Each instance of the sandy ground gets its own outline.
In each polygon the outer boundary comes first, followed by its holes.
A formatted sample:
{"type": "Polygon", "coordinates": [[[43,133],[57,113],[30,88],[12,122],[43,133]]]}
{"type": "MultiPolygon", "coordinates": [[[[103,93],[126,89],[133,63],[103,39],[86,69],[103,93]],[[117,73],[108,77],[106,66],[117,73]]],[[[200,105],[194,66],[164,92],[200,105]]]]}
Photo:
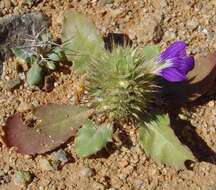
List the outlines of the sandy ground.
{"type": "MultiPolygon", "coordinates": [[[[157,164],[145,155],[139,146],[136,137],[136,130],[128,125],[115,131],[114,142],[109,145],[108,149],[90,158],[78,158],[74,151],[73,140],[61,147],[67,155],[69,161],[58,170],[54,168],[49,172],[49,168],[41,166],[41,160],[51,160],[52,153],[47,154],[40,156],[31,157],[18,154],[13,150],[8,150],[4,145],[0,144],[0,189],[5,190],[21,189],[38,190],[85,190],[89,189],[96,190],[183,190],[216,190],[216,172],[215,157],[216,145],[215,141],[216,123],[216,105],[215,96],[203,98],[195,108],[190,110],[188,116],[192,124],[183,129],[180,136],[184,133],[189,133],[191,138],[187,140],[201,161],[194,164],[193,170],[182,170],[178,171],[171,167],[157,164]],[[30,172],[32,176],[32,180],[25,186],[17,182],[16,175],[18,170],[30,172]]],[[[110,32],[127,34],[132,41],[134,45],[142,46],[148,43],[159,43],[163,49],[170,43],[178,39],[186,41],[189,46],[189,52],[195,55],[200,53],[205,54],[209,52],[215,51],[216,45],[216,0],[178,0],[174,1],[168,0],[115,0],[117,1],[95,0],[44,0],[31,6],[22,4],[25,1],[13,0],[0,0],[0,16],[31,12],[37,10],[41,11],[48,15],[51,20],[51,31],[55,38],[60,37],[63,12],[69,8],[78,11],[89,16],[95,23],[99,31],[105,36],[110,32]]],[[[12,59],[5,62],[5,74],[3,80],[0,81],[0,126],[3,126],[6,118],[18,110],[24,110],[31,106],[35,107],[49,102],[70,103],[73,101],[73,86],[76,81],[71,71],[66,73],[54,74],[56,79],[54,86],[56,87],[50,92],[46,92],[41,90],[33,90],[22,84],[15,90],[7,89],[6,85],[9,81],[17,78],[17,61],[12,59]]]]}

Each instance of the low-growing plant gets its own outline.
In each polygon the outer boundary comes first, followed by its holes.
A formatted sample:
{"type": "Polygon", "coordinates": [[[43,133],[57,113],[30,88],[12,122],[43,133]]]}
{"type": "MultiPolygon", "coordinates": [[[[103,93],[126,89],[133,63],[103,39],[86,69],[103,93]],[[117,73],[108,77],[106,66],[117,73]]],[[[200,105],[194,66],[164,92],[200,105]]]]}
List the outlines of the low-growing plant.
{"type": "MultiPolygon", "coordinates": [[[[63,38],[67,42],[67,49],[77,53],[80,56],[77,62],[77,57],[69,56],[69,59],[74,62],[75,68],[79,73],[85,73],[86,77],[86,89],[88,92],[89,103],[90,107],[96,111],[96,114],[103,114],[107,116],[110,123],[117,122],[122,119],[129,118],[140,128],[140,142],[146,153],[158,162],[174,165],[177,167],[183,167],[185,160],[194,160],[194,157],[190,150],[184,147],[177,138],[169,127],[169,119],[164,110],[154,102],[164,101],[160,96],[164,87],[158,80],[159,77],[170,82],[181,82],[187,79],[187,73],[194,68],[194,59],[186,54],[186,46],[184,42],[180,41],[175,42],[161,54],[159,46],[154,45],[150,46],[145,46],[143,49],[130,47],[126,45],[120,46],[113,45],[111,52],[105,49],[100,36],[97,32],[95,26],[84,16],[77,13],[66,13],[63,25],[63,38]],[[177,159],[168,154],[172,152],[179,154],[177,159]],[[77,47],[74,38],[79,38],[79,44],[85,44],[77,47]],[[88,49],[93,46],[96,50],[88,49]],[[157,144],[156,148],[151,145],[157,144]],[[85,61],[81,59],[85,57],[85,61]]],[[[80,138],[85,130],[81,128],[78,135],[79,145],[75,144],[77,153],[82,156],[86,154],[81,154],[83,146],[85,145],[86,138],[80,138]]],[[[89,151],[93,147],[89,145],[89,151]]],[[[96,153],[98,149],[91,153],[96,153]]],[[[95,138],[95,143],[98,141],[95,138]]]]}
{"type": "MultiPolygon", "coordinates": [[[[182,41],[176,41],[163,51],[156,45],[149,45],[142,48],[136,48],[126,45],[118,46],[113,43],[111,51],[105,49],[103,40],[97,31],[93,23],[85,16],[75,12],[67,12],[64,17],[62,38],[63,42],[63,49],[66,56],[69,60],[73,62],[73,66],[79,75],[85,75],[85,88],[87,92],[87,98],[88,102],[81,108],[75,106],[57,105],[49,105],[36,108],[36,116],[43,123],[36,124],[36,130],[40,127],[43,132],[42,140],[39,134],[35,135],[35,128],[30,131],[20,133],[21,129],[15,129],[13,123],[19,121],[19,128],[24,126],[20,115],[16,115],[8,119],[5,129],[5,135],[4,140],[9,147],[16,146],[19,152],[30,154],[43,153],[53,149],[66,141],[71,136],[75,136],[75,132],[68,135],[67,131],[70,129],[76,130],[78,126],[84,125],[78,130],[78,134],[75,138],[75,150],[79,156],[89,156],[96,153],[104,147],[112,139],[113,125],[123,119],[129,119],[138,129],[140,143],[146,154],[159,163],[175,166],[177,168],[184,168],[187,160],[195,161],[196,160],[191,150],[182,144],[178,139],[171,127],[171,120],[169,116],[173,109],[185,102],[193,100],[208,92],[209,88],[205,83],[212,84],[216,77],[212,72],[215,68],[215,54],[195,59],[186,52],[187,45],[182,41]],[[107,118],[104,123],[100,124],[87,119],[93,109],[95,117],[103,115],[107,118]],[[23,139],[29,133],[35,137],[27,148],[23,139]],[[41,141],[48,144],[48,149],[43,149],[39,144],[41,141]],[[16,133],[22,135],[22,141],[18,135],[15,140],[12,136],[16,133]],[[33,146],[35,151],[30,151],[33,146]],[[60,142],[58,138],[64,140],[60,142]],[[36,141],[37,137],[40,141],[36,141]],[[53,137],[54,141],[50,141],[53,137]],[[67,129],[65,132],[63,128],[67,129]]],[[[46,59],[50,57],[50,51],[47,52],[46,59]]]]}
{"type": "Polygon", "coordinates": [[[50,34],[47,30],[43,29],[39,32],[35,33],[31,36],[27,35],[24,41],[23,45],[18,46],[14,48],[12,48],[12,52],[13,52],[15,56],[21,59],[28,64],[30,68],[27,73],[27,83],[32,86],[33,85],[37,85],[41,84],[43,78],[46,70],[55,70],[59,62],[67,62],[67,61],[66,57],[62,48],[59,44],[54,42],[50,34]]]}

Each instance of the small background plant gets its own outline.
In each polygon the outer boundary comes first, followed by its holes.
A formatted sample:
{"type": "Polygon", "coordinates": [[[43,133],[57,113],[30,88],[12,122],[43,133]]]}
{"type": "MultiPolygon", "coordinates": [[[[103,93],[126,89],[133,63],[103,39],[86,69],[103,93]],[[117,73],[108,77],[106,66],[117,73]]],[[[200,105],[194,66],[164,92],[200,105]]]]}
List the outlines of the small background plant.
{"type": "Polygon", "coordinates": [[[30,69],[27,73],[27,83],[31,86],[36,85],[40,85],[46,72],[50,70],[55,70],[58,65],[61,62],[66,64],[67,60],[63,50],[62,49],[61,45],[58,44],[54,42],[52,38],[50,33],[46,30],[42,29],[41,31],[37,33],[33,33],[32,37],[28,35],[24,41],[25,41],[23,45],[12,49],[12,51],[16,57],[20,58],[22,60],[29,65],[30,69]]]}

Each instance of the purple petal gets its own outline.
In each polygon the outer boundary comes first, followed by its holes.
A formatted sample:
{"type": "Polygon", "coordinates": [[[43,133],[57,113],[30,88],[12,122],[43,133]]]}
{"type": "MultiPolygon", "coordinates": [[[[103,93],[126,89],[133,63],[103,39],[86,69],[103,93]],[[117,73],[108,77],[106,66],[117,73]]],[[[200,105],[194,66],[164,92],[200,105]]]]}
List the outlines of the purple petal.
{"type": "Polygon", "coordinates": [[[179,57],[175,57],[175,58],[169,60],[169,62],[174,63],[170,66],[173,67],[175,67],[176,68],[184,74],[186,74],[191,70],[193,69],[194,65],[194,58],[192,57],[182,57],[184,58],[179,57]]]}
{"type": "Polygon", "coordinates": [[[177,41],[173,43],[163,52],[162,52],[160,56],[161,60],[172,59],[170,58],[177,57],[185,57],[186,55],[186,47],[187,47],[185,43],[186,42],[181,41],[177,41]]]}
{"type": "Polygon", "coordinates": [[[178,82],[183,81],[187,79],[185,74],[181,74],[183,73],[176,68],[174,67],[170,67],[165,69],[164,69],[160,72],[160,76],[161,76],[167,80],[173,82],[178,82]]]}
{"type": "Polygon", "coordinates": [[[187,76],[186,76],[189,71],[193,69],[194,65],[194,58],[190,56],[187,55],[186,50],[187,46],[186,45],[183,41],[177,41],[173,43],[165,50],[165,51],[160,54],[158,62],[160,64],[167,64],[168,62],[168,66],[167,67],[162,69],[159,73],[162,77],[169,81],[174,82],[182,81],[187,79],[187,76]]]}

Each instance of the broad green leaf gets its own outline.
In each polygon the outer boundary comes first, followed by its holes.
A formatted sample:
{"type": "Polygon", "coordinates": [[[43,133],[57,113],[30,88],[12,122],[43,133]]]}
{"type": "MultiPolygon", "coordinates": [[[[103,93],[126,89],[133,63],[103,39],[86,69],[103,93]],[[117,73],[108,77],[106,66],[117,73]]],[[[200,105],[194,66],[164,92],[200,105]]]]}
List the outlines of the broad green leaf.
{"type": "Polygon", "coordinates": [[[185,146],[181,144],[181,143],[175,135],[171,128],[170,126],[169,128],[170,123],[169,119],[167,115],[160,115],[162,116],[157,116],[157,119],[148,123],[141,123],[139,127],[139,133],[140,141],[141,145],[148,156],[149,156],[154,160],[159,163],[165,164],[176,167],[177,169],[184,168],[185,168],[185,161],[190,160],[194,161],[195,159],[191,151],[185,146]]]}
{"type": "Polygon", "coordinates": [[[104,43],[102,37],[99,35],[95,26],[87,17],[79,13],[70,11],[64,15],[63,26],[62,41],[63,39],[63,48],[68,59],[70,61],[74,62],[74,66],[77,70],[81,72],[85,71],[87,65],[91,58],[98,58],[105,49],[104,48],[104,43]]]}
{"type": "Polygon", "coordinates": [[[155,57],[159,55],[160,53],[160,46],[156,45],[148,45],[143,48],[144,56],[146,60],[150,60],[155,57]]]}
{"type": "Polygon", "coordinates": [[[36,63],[34,63],[31,67],[27,73],[27,83],[31,86],[35,85],[39,85],[42,82],[44,73],[43,74],[43,69],[36,63]]]}
{"type": "Polygon", "coordinates": [[[100,126],[96,126],[92,121],[88,120],[81,129],[79,129],[78,135],[75,140],[75,148],[76,152],[79,156],[83,156],[83,157],[91,155],[96,153],[100,150],[105,146],[107,142],[111,141],[112,137],[112,125],[110,124],[100,126]]]}
{"type": "Polygon", "coordinates": [[[89,116],[91,111],[84,107],[69,105],[48,104],[37,108],[32,112],[34,117],[27,122],[24,123],[23,118],[21,113],[17,113],[7,119],[6,124],[3,128],[5,134],[3,139],[7,147],[16,147],[17,151],[23,154],[28,154],[32,155],[45,153],[54,149],[67,141],[70,137],[75,136],[77,129],[87,120],[89,116]],[[26,126],[26,123],[30,124],[30,126],[26,126]]]}

